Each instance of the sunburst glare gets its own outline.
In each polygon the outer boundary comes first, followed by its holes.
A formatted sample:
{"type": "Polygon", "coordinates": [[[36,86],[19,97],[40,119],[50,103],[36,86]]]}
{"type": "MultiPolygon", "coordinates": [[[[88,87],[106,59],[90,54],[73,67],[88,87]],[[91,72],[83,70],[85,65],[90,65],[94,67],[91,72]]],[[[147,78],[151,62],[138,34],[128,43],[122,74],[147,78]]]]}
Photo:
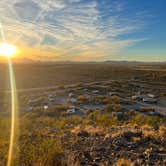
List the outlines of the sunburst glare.
{"type": "Polygon", "coordinates": [[[16,46],[13,45],[8,43],[1,43],[0,46],[0,56],[11,57],[15,56],[17,54],[17,50],[16,46]]]}

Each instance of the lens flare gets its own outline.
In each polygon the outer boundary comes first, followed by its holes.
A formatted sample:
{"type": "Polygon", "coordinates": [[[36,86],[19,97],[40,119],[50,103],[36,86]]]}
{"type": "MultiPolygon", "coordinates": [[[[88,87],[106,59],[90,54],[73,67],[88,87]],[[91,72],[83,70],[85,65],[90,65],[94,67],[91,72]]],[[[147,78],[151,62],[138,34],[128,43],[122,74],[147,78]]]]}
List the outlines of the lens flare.
{"type": "Polygon", "coordinates": [[[15,81],[14,72],[11,60],[11,57],[15,55],[17,52],[17,50],[15,46],[7,43],[6,40],[5,35],[1,21],[0,22],[0,34],[2,38],[3,42],[3,43],[0,44],[0,55],[6,57],[8,61],[8,66],[10,82],[11,98],[11,123],[10,136],[10,140],[8,156],[7,166],[12,166],[13,164],[13,160],[16,154],[16,151],[14,151],[16,146],[15,146],[17,142],[18,132],[18,110],[17,95],[17,91],[15,81]]]}
{"type": "Polygon", "coordinates": [[[7,166],[11,166],[12,164],[13,159],[14,159],[13,153],[15,148],[14,149],[16,142],[17,144],[18,128],[18,110],[17,95],[17,91],[16,87],[14,74],[13,69],[13,67],[10,59],[8,59],[9,72],[10,80],[11,97],[11,123],[10,140],[10,144],[9,148],[8,159],[7,166]]]}

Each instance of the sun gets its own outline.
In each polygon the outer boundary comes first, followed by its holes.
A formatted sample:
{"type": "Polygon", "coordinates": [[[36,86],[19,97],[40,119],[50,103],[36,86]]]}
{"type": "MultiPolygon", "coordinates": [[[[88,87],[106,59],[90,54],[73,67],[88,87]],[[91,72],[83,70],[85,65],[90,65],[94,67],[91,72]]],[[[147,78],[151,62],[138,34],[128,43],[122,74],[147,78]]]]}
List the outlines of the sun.
{"type": "Polygon", "coordinates": [[[17,50],[16,46],[13,45],[8,43],[0,43],[0,56],[11,57],[12,57],[17,54],[17,50]]]}

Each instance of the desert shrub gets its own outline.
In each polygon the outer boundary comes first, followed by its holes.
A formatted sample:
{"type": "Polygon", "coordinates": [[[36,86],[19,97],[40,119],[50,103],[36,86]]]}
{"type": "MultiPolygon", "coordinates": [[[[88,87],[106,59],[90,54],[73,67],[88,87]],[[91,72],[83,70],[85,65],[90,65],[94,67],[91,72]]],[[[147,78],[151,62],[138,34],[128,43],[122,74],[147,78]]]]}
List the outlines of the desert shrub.
{"type": "Polygon", "coordinates": [[[99,115],[101,116],[97,116],[96,123],[97,125],[105,127],[108,127],[109,125],[110,118],[109,118],[105,115],[99,115]]]}
{"type": "Polygon", "coordinates": [[[95,103],[96,101],[97,100],[93,97],[90,97],[88,100],[89,103],[95,103]]]}
{"type": "Polygon", "coordinates": [[[87,98],[85,96],[81,95],[82,96],[78,96],[77,101],[80,105],[81,104],[87,101],[87,98]]]}
{"type": "Polygon", "coordinates": [[[56,121],[55,126],[60,129],[68,129],[69,128],[83,123],[83,119],[81,117],[77,116],[72,116],[68,117],[63,117],[57,120],[56,121]]]}
{"type": "Polygon", "coordinates": [[[112,102],[111,98],[107,97],[103,99],[102,104],[110,104],[112,102]]]}
{"type": "Polygon", "coordinates": [[[129,119],[129,122],[132,124],[145,125],[154,126],[152,127],[158,126],[163,123],[164,123],[164,118],[156,116],[148,116],[143,114],[137,113],[139,114],[136,114],[129,119]]]}
{"type": "Polygon", "coordinates": [[[10,133],[10,119],[8,118],[2,118],[0,115],[0,138],[8,137],[10,133]]]}
{"type": "Polygon", "coordinates": [[[159,125],[161,121],[160,117],[154,116],[146,116],[145,119],[145,124],[152,126],[158,126],[159,125]]]}
{"type": "Polygon", "coordinates": [[[160,95],[162,97],[166,97],[166,93],[165,92],[161,92],[160,95]]]}
{"type": "Polygon", "coordinates": [[[134,101],[130,100],[121,100],[121,104],[131,105],[130,104],[134,101]]]}
{"type": "Polygon", "coordinates": [[[118,124],[118,121],[116,117],[111,117],[107,115],[100,115],[99,117],[98,115],[96,122],[97,126],[107,127],[111,127],[112,126],[118,124]]]}
{"type": "Polygon", "coordinates": [[[49,165],[65,165],[65,156],[61,146],[57,144],[55,140],[53,139],[44,138],[39,136],[35,136],[37,137],[30,137],[23,140],[21,140],[21,143],[19,147],[20,154],[17,163],[18,161],[19,165],[29,165],[34,166],[38,165],[42,166],[49,165]]]}
{"type": "Polygon", "coordinates": [[[98,117],[101,113],[101,110],[95,110],[97,111],[90,112],[88,115],[88,119],[93,120],[91,121],[96,121],[97,119],[97,115],[98,117]]]}
{"type": "Polygon", "coordinates": [[[112,105],[111,104],[107,104],[105,107],[104,111],[109,112],[107,113],[111,112],[112,108],[112,105]]]}
{"type": "Polygon", "coordinates": [[[120,104],[121,101],[119,97],[117,96],[112,96],[111,99],[112,103],[119,104],[120,104]]]}
{"type": "Polygon", "coordinates": [[[60,90],[65,88],[65,86],[63,85],[61,85],[57,87],[57,89],[61,89],[60,90]]]}
{"type": "Polygon", "coordinates": [[[8,140],[5,138],[1,139],[3,138],[0,138],[0,165],[3,165],[1,166],[6,165],[6,163],[8,155],[6,154],[8,154],[8,150],[9,144],[8,140]]]}
{"type": "Polygon", "coordinates": [[[122,112],[122,108],[120,104],[107,104],[105,107],[104,111],[109,113],[110,112],[122,112]]]}
{"type": "Polygon", "coordinates": [[[66,111],[69,107],[68,106],[58,105],[56,106],[54,106],[46,110],[42,110],[42,113],[41,114],[43,117],[46,116],[57,118],[59,118],[59,116],[62,116],[65,111],[66,113],[66,111]]]}
{"type": "Polygon", "coordinates": [[[41,125],[42,127],[47,126],[51,126],[55,125],[55,121],[57,120],[53,119],[55,118],[49,117],[45,116],[47,117],[40,117],[36,119],[37,123],[41,125]]]}
{"type": "Polygon", "coordinates": [[[113,111],[117,111],[118,112],[122,111],[121,105],[119,104],[114,104],[112,105],[113,111]]]}
{"type": "Polygon", "coordinates": [[[111,114],[107,113],[102,113],[102,111],[98,110],[94,112],[93,112],[88,115],[88,117],[93,123],[94,124],[97,126],[108,127],[110,127],[114,125],[118,124],[118,122],[117,117],[113,117],[111,114]]]}

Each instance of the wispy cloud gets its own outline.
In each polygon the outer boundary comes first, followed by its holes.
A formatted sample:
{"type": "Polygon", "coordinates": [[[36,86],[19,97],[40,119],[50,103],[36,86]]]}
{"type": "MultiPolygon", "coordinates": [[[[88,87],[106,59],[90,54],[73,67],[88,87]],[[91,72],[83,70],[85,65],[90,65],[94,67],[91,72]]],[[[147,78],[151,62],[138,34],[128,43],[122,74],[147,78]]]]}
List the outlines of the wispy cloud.
{"type": "Polygon", "coordinates": [[[1,19],[4,24],[7,36],[10,41],[15,41],[17,44],[54,53],[56,56],[51,58],[57,60],[60,56],[60,59],[73,59],[81,57],[91,58],[94,57],[111,56],[122,49],[132,45],[137,42],[139,42],[144,39],[122,38],[119,37],[139,30],[142,26],[142,20],[136,15],[130,18],[122,14],[125,10],[125,4],[121,3],[111,3],[108,5],[103,2],[99,2],[94,0],[90,1],[76,0],[14,0],[3,0],[0,4],[1,19]]]}

